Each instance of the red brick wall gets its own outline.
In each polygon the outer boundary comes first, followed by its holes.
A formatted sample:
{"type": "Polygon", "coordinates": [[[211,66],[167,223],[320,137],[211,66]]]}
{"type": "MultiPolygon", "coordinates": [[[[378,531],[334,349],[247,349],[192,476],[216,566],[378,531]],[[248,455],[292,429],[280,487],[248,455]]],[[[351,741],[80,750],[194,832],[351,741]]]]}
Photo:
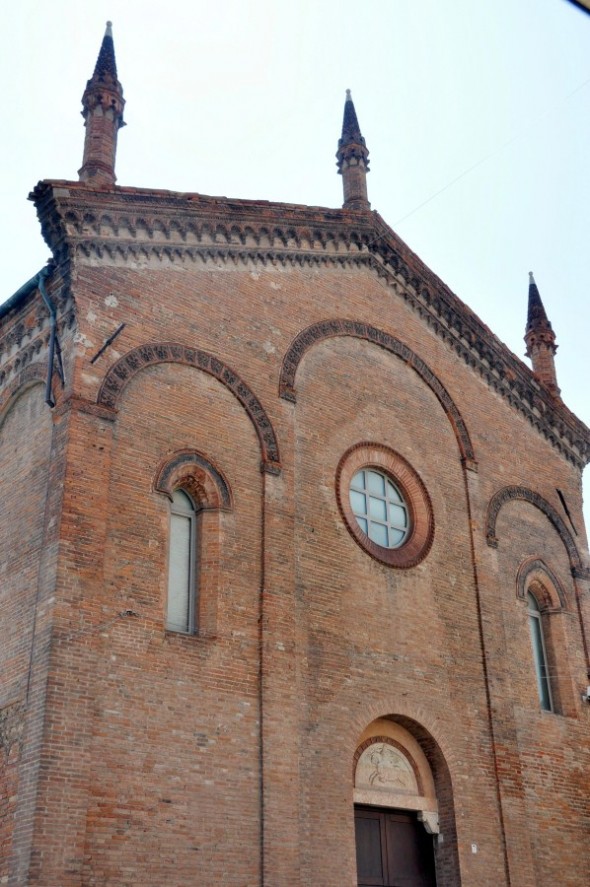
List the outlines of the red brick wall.
{"type": "Polygon", "coordinates": [[[0,500],[2,511],[2,532],[0,536],[0,679],[0,881],[8,876],[17,799],[19,761],[24,732],[24,712],[28,686],[36,608],[35,604],[39,588],[40,554],[44,539],[45,511],[51,443],[51,417],[44,403],[43,385],[37,384],[24,390],[0,419],[0,500]]]}
{"type": "Polygon", "coordinates": [[[69,391],[81,398],[59,413],[68,438],[60,555],[47,700],[48,711],[31,883],[82,887],[201,883],[248,887],[259,883],[262,853],[266,887],[355,885],[352,762],[359,738],[371,720],[389,716],[410,730],[423,747],[435,775],[444,839],[437,851],[439,886],[494,887],[510,882],[523,887],[576,884],[590,863],[582,835],[590,814],[584,791],[589,713],[579,700],[586,666],[569,562],[562,542],[546,516],[526,501],[507,504],[497,520],[498,549],[485,544],[487,509],[492,495],[509,484],[530,487],[566,519],[555,487],[561,488],[578,528],[577,545],[584,551],[579,473],[412,312],[408,305],[366,269],[237,266],[212,263],[139,267],[80,265],[73,276],[79,327],[69,391]],[[221,515],[216,637],[184,637],[164,632],[168,502],[152,485],[162,463],[183,448],[197,450],[223,473],[233,493],[233,509],[221,515]],[[405,458],[424,481],[432,502],[436,535],[426,560],[408,570],[391,569],[372,559],[352,539],[337,507],[334,476],[342,453],[363,439],[384,443],[405,458]],[[516,595],[516,573],[524,558],[542,555],[567,590],[570,612],[562,619],[572,703],[569,716],[539,712],[533,685],[526,614],[516,595]],[[260,399],[279,438],[282,474],[260,474],[261,451],[255,429],[239,402],[222,383],[195,367],[165,364],[141,370],[121,393],[117,415],[92,408],[105,373],[118,357],[145,342],[176,341],[212,353],[235,370],[260,399]],[[436,395],[403,360],[368,342],[342,336],[315,345],[304,357],[296,377],[297,403],[278,398],[278,382],[283,355],[301,329],[332,316],[364,320],[400,339],[431,367],[457,404],[473,441],[479,472],[464,471],[455,433],[436,395]],[[90,359],[121,322],[126,329],[93,365],[90,359]]]}

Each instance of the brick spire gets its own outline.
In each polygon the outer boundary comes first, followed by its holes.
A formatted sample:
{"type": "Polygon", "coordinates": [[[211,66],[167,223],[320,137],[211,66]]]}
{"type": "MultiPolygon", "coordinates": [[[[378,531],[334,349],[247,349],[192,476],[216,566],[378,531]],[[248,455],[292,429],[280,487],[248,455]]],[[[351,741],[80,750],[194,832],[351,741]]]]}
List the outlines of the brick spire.
{"type": "Polygon", "coordinates": [[[557,396],[561,393],[557,384],[554,357],[557,349],[555,334],[549,321],[544,307],[532,272],[529,272],[528,312],[526,329],[524,338],[527,348],[526,354],[531,360],[534,373],[550,392],[557,396]]]}
{"type": "Polygon", "coordinates": [[[111,22],[107,22],[106,29],[92,78],[87,83],[82,100],[86,131],[85,138],[83,164],[79,172],[79,180],[94,185],[115,185],[115,164],[118,129],[124,125],[123,116],[124,103],[122,86],[118,81],[111,22]]]}
{"type": "Polygon", "coordinates": [[[366,174],[369,169],[369,152],[361,132],[350,90],[346,90],[342,134],[338,142],[337,161],[338,173],[343,176],[344,208],[370,210],[367,191],[366,174]]]}

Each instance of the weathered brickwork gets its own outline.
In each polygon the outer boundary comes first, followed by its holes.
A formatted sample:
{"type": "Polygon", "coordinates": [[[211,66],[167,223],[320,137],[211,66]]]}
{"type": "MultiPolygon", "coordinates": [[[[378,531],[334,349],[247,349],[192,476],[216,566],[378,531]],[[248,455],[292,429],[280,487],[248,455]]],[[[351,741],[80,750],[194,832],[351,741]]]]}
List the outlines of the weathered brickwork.
{"type": "Polygon", "coordinates": [[[47,281],[63,355],[65,386],[53,380],[53,411],[43,402],[49,338],[48,309],[35,284],[0,313],[0,499],[5,517],[0,544],[0,764],[0,883],[46,887],[182,887],[194,883],[227,887],[357,886],[354,804],[409,810],[437,834],[432,839],[438,887],[585,887],[589,865],[590,704],[581,700],[589,678],[590,567],[582,515],[581,470],[590,455],[590,431],[368,209],[323,210],[113,187],[108,150],[100,142],[100,183],[87,178],[95,159],[88,141],[84,183],[44,182],[34,191],[41,224],[56,264],[47,281]],[[398,471],[425,540],[413,558],[388,561],[350,532],[338,487],[342,459],[360,444],[381,452],[398,471]],[[195,632],[166,629],[172,493],[182,487],[196,502],[195,632]],[[359,753],[378,741],[406,756],[417,792],[382,787],[378,770],[369,800],[354,780],[359,753]],[[553,711],[540,708],[527,611],[529,591],[540,604],[553,711]]]}

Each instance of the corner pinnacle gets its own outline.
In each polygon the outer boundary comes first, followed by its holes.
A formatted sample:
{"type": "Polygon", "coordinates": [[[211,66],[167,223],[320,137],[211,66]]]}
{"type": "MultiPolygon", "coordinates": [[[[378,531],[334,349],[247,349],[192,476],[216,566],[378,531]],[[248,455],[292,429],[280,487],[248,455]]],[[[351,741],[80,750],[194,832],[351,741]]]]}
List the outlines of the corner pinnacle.
{"type": "Polygon", "coordinates": [[[529,274],[528,308],[527,323],[526,328],[527,332],[540,327],[551,330],[551,325],[549,321],[534,278],[532,270],[529,274]]]}
{"type": "Polygon", "coordinates": [[[369,169],[369,152],[361,132],[350,89],[347,89],[345,102],[341,137],[338,142],[338,149],[336,154],[338,173],[343,176],[344,208],[358,210],[370,210],[370,204],[368,198],[366,180],[366,174],[369,169]]]}
{"type": "Polygon", "coordinates": [[[98,186],[112,186],[116,183],[115,168],[117,137],[117,132],[124,125],[123,114],[125,104],[122,86],[118,80],[112,31],[112,23],[108,20],[92,77],[88,81],[82,98],[83,114],[86,130],[83,163],[79,173],[80,180],[98,186]]]}
{"type": "Polygon", "coordinates": [[[92,79],[105,79],[105,77],[109,77],[116,81],[117,79],[117,71],[112,30],[112,22],[107,21],[105,32],[97,60],[92,79]]]}
{"type": "Polygon", "coordinates": [[[560,391],[557,382],[554,358],[557,349],[555,333],[545,311],[533,273],[529,272],[528,308],[526,329],[524,338],[526,345],[526,354],[531,359],[533,371],[539,380],[553,396],[559,397],[560,391]]]}
{"type": "Polygon", "coordinates": [[[339,149],[354,144],[360,145],[366,147],[365,140],[361,133],[359,124],[351,94],[351,90],[347,88],[345,103],[341,138],[338,144],[339,149]]]}

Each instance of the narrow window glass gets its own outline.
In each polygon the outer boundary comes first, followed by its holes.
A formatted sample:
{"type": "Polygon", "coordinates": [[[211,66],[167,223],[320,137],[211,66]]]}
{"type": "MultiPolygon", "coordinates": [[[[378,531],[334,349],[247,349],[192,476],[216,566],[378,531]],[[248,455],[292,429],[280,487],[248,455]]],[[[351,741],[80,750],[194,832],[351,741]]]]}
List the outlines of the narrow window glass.
{"type": "Polygon", "coordinates": [[[172,631],[190,633],[195,630],[194,618],[195,608],[195,584],[194,580],[195,570],[196,526],[194,505],[188,495],[181,490],[175,490],[171,507],[169,552],[168,598],[167,611],[167,628],[172,631]]]}
{"type": "Polygon", "coordinates": [[[552,711],[552,704],[548,669],[541,620],[541,615],[538,604],[534,596],[529,592],[527,596],[529,624],[534,664],[540,704],[542,709],[552,711]]]}

